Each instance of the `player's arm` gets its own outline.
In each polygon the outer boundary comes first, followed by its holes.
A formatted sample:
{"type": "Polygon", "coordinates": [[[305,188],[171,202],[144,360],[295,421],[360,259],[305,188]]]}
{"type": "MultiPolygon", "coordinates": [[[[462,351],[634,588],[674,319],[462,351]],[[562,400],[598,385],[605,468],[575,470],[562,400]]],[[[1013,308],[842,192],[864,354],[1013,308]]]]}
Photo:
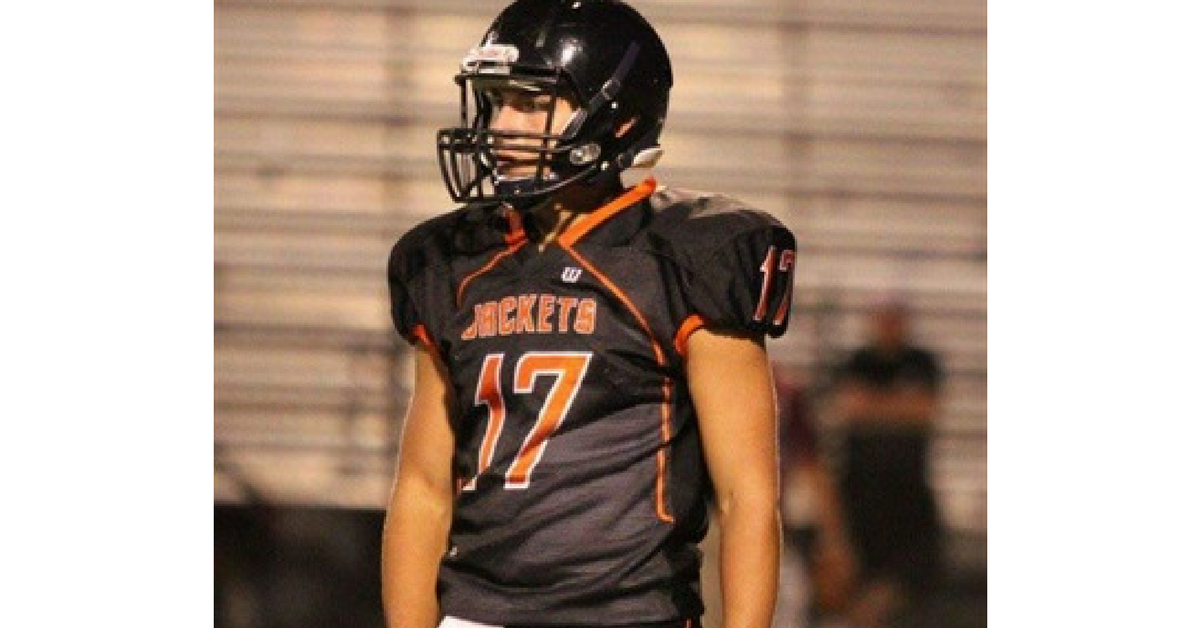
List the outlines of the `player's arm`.
{"type": "Polygon", "coordinates": [[[436,591],[436,580],[439,563],[446,548],[451,518],[453,493],[452,461],[454,440],[452,428],[452,390],[447,372],[436,354],[426,346],[418,344],[415,353],[415,379],[414,390],[404,427],[398,465],[384,528],[382,566],[384,610],[389,628],[434,628],[440,619],[436,591]]]}
{"type": "Polygon", "coordinates": [[[686,370],[691,394],[697,413],[705,457],[714,483],[716,507],[722,533],[719,554],[725,628],[770,628],[778,583],[780,539],[777,439],[773,388],[762,334],[714,332],[703,328],[688,336],[686,370]]]}

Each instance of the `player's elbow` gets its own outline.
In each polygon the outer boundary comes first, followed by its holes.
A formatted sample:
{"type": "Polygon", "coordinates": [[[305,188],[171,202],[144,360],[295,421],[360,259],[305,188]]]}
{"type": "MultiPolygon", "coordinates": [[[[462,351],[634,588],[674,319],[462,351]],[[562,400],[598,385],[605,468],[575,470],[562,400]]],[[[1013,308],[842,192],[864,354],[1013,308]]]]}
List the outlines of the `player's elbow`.
{"type": "Polygon", "coordinates": [[[449,520],[453,507],[453,492],[448,484],[412,471],[399,473],[396,478],[388,511],[407,511],[418,517],[433,521],[449,520]]]}
{"type": "Polygon", "coordinates": [[[719,516],[723,518],[730,515],[746,515],[766,517],[777,517],[780,510],[780,499],[778,487],[775,483],[767,481],[758,482],[742,481],[717,492],[715,506],[719,516]]]}

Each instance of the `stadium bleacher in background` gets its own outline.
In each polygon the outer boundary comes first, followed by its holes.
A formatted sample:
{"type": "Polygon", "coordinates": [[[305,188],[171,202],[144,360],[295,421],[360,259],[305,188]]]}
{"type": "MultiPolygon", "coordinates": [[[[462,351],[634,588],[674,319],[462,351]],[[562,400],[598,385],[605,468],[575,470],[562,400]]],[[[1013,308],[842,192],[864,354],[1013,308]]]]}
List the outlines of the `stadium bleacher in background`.
{"type": "MultiPolygon", "coordinates": [[[[257,500],[296,505],[381,508],[386,501],[409,380],[407,350],[390,329],[385,279],[387,251],[406,228],[451,208],[436,166],[434,131],[457,120],[456,64],[504,3],[475,0],[218,0],[215,5],[215,499],[219,504],[257,500]]],[[[648,0],[634,3],[658,28],[673,56],[676,79],[657,177],[662,185],[727,192],[777,216],[794,230],[800,243],[792,329],[770,347],[773,356],[822,376],[863,337],[865,308],[881,292],[904,292],[913,308],[917,338],[938,352],[948,373],[932,472],[944,520],[949,529],[970,542],[957,561],[986,559],[986,261],[986,3],[982,0],[830,0],[784,1],[648,0]]]]}

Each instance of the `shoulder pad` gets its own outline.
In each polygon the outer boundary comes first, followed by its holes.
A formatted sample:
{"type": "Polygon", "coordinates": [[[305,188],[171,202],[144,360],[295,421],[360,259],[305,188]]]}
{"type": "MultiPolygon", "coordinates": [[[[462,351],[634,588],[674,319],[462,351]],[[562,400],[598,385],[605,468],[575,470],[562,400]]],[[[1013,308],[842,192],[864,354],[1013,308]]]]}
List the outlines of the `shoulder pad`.
{"type": "Polygon", "coordinates": [[[777,336],[785,331],[789,317],[796,248],[794,236],[782,223],[768,213],[754,209],[731,197],[678,190],[664,189],[651,198],[654,215],[648,231],[653,248],[673,260],[680,274],[685,297],[692,311],[712,327],[745,329],[777,336]]]}
{"type": "Polygon", "coordinates": [[[469,205],[448,213],[428,219],[409,230],[393,245],[389,259],[387,272],[393,322],[398,333],[413,342],[421,329],[437,322],[429,319],[428,312],[435,311],[437,278],[448,278],[450,260],[458,253],[480,245],[482,229],[494,215],[486,206],[469,205]]]}
{"type": "Polygon", "coordinates": [[[781,223],[769,213],[752,208],[737,199],[724,195],[671,188],[660,188],[650,199],[653,216],[650,232],[685,246],[695,235],[700,235],[698,244],[720,245],[713,242],[714,235],[719,240],[736,237],[742,233],[775,226],[782,227],[781,223]]]}

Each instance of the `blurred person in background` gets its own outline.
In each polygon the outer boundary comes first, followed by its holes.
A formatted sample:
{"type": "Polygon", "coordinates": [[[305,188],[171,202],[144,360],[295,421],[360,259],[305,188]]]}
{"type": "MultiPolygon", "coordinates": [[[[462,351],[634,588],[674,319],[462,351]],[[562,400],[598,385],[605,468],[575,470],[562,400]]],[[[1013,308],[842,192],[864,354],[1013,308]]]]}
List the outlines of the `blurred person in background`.
{"type": "Polygon", "coordinates": [[[908,333],[909,310],[901,298],[890,294],[874,304],[870,316],[870,342],[854,352],[840,371],[833,407],[842,424],[845,437],[840,488],[855,554],[859,561],[859,577],[847,616],[854,627],[921,626],[921,613],[936,588],[940,573],[940,526],[933,492],[928,479],[928,460],[942,374],[936,355],[910,341],[908,333]]]}
{"type": "Polygon", "coordinates": [[[555,626],[697,628],[702,609],[699,542],[705,536],[712,501],[722,530],[719,554],[725,624],[730,628],[769,628],[777,589],[780,536],[775,408],[764,338],[784,333],[790,311],[795,238],[780,222],[729,197],[657,187],[653,177],[628,186],[619,175],[656,162],[672,77],[667,51],[650,25],[627,4],[602,0],[520,0],[506,8],[460,66],[462,126],[438,132],[439,159],[450,196],[465,206],[419,225],[396,242],[387,271],[396,330],[415,346],[415,380],[384,532],[383,587],[386,618],[392,628],[555,626]]]}
{"type": "MultiPolygon", "coordinates": [[[[843,510],[835,479],[820,447],[810,390],[803,371],[799,368],[775,364],[774,371],[779,411],[780,453],[783,523],[786,543],[800,559],[804,578],[802,600],[796,618],[801,628],[816,626],[825,618],[838,616],[846,610],[850,600],[856,567],[852,548],[848,539],[843,510]]],[[[793,625],[786,616],[783,625],[793,625]]]]}

